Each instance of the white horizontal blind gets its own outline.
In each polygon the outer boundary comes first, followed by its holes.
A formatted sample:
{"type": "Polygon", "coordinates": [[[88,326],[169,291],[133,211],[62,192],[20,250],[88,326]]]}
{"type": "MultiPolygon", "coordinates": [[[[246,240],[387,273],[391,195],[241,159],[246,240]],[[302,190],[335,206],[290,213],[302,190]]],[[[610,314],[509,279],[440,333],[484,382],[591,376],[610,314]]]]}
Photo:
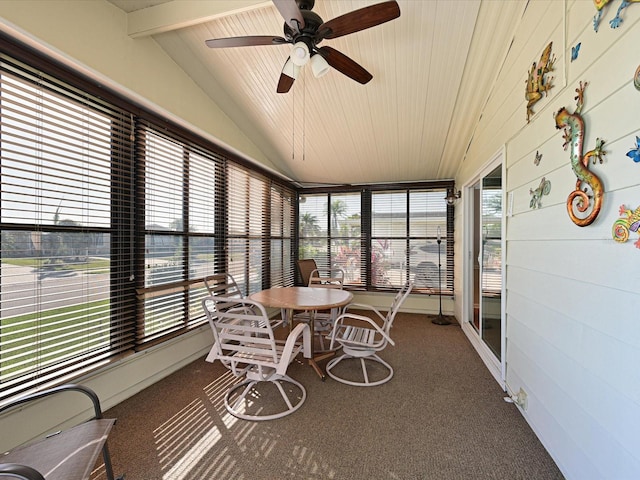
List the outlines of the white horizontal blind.
{"type": "MultiPolygon", "coordinates": [[[[188,277],[190,281],[203,278],[214,273],[226,271],[224,254],[225,222],[225,202],[224,159],[218,155],[192,146],[189,151],[188,162],[188,220],[187,224],[189,236],[188,241],[189,262],[188,277]]],[[[203,313],[201,299],[205,292],[200,284],[190,284],[189,291],[189,318],[191,323],[199,322],[203,313]]]]}
{"type": "Polygon", "coordinates": [[[414,189],[372,192],[371,237],[373,284],[379,287],[391,286],[396,287],[400,286],[410,279],[414,282],[416,292],[422,290],[428,293],[436,292],[452,287],[453,269],[448,268],[447,256],[448,222],[447,205],[445,199],[447,189],[414,189]]]}
{"type": "Polygon", "coordinates": [[[3,237],[0,249],[0,401],[16,394],[71,380],[124,354],[159,343],[205,323],[200,300],[205,293],[202,278],[213,273],[236,271],[245,294],[274,285],[292,285],[295,200],[293,188],[228,156],[222,149],[141,109],[48,61],[9,44],[14,53],[73,83],[75,87],[0,53],[0,179],[2,183],[0,229],[3,237]],[[108,97],[122,109],[87,93],[83,88],[108,97]]]}
{"type": "Polygon", "coordinates": [[[59,382],[102,364],[133,345],[133,329],[122,320],[133,317],[134,307],[130,278],[133,274],[132,247],[130,241],[133,175],[131,167],[131,115],[4,56],[0,65],[1,226],[2,230],[0,278],[0,398],[44,385],[59,382]]]}

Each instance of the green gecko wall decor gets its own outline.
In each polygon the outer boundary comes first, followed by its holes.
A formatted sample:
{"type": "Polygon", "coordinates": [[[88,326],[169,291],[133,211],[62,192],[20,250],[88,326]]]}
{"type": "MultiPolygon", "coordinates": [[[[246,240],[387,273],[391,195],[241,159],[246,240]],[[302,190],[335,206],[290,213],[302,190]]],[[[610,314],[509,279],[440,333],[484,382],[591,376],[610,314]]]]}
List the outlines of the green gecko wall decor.
{"type": "Polygon", "coordinates": [[[555,115],[556,129],[564,129],[564,149],[570,146],[570,157],[572,169],[577,178],[575,189],[568,196],[566,205],[569,216],[575,224],[582,227],[589,225],[594,221],[600,212],[602,205],[604,193],[604,187],[602,181],[596,174],[589,170],[589,160],[593,157],[593,164],[598,160],[601,164],[606,153],[603,148],[605,141],[596,138],[596,147],[583,155],[583,143],[585,135],[585,123],[581,113],[584,102],[584,90],[588,84],[581,81],[576,89],[576,109],[570,114],[564,106],[555,115]]]}

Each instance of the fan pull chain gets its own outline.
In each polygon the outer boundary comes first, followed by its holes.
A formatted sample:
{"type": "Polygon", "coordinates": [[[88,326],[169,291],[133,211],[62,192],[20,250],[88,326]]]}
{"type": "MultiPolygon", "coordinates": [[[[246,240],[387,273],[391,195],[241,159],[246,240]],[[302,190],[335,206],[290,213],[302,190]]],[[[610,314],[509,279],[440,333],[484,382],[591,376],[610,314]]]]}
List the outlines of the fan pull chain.
{"type": "Polygon", "coordinates": [[[293,97],[292,104],[292,116],[291,114],[292,122],[292,161],[295,160],[295,88],[292,93],[293,97]]]}

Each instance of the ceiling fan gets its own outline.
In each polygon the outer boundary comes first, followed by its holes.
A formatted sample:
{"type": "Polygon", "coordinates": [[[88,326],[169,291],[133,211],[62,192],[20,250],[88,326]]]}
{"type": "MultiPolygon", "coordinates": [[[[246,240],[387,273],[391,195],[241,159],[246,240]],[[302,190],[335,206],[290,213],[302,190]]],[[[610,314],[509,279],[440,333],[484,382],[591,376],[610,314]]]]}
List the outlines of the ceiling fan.
{"type": "Polygon", "coordinates": [[[372,75],[355,61],[338,51],[328,46],[317,47],[322,40],[336,38],[376,26],[399,17],[400,9],[395,0],[385,2],[358,9],[325,22],[315,13],[311,11],[316,0],[272,0],[284,20],[284,37],[274,36],[246,36],[206,40],[206,46],[213,48],[222,48],[247,46],[293,44],[291,52],[282,69],[277,88],[277,93],[285,93],[289,91],[298,75],[300,68],[309,62],[316,77],[320,77],[332,67],[361,84],[365,84],[372,79],[372,75]]]}

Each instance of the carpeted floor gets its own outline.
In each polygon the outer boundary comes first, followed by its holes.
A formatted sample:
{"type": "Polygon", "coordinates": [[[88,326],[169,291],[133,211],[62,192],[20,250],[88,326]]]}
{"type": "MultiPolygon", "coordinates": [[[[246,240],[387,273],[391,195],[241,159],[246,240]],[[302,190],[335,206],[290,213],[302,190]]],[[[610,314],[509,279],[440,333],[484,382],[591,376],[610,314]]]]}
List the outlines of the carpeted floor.
{"type": "MultiPolygon", "coordinates": [[[[307,388],[307,400],[300,410],[282,419],[258,423],[239,420],[227,413],[221,401],[226,389],[235,380],[219,362],[212,364],[198,360],[106,412],[105,417],[117,417],[118,421],[109,439],[115,474],[126,474],[126,480],[265,479],[506,479],[562,479],[561,473],[514,405],[503,401],[504,393],[487,370],[457,325],[434,325],[426,315],[399,314],[391,332],[397,346],[388,348],[380,355],[395,367],[395,375],[391,381],[381,386],[366,388],[343,385],[329,378],[323,383],[308,365],[296,360],[287,372],[307,388]]],[[[105,478],[99,468],[92,478],[105,478]]]]}

